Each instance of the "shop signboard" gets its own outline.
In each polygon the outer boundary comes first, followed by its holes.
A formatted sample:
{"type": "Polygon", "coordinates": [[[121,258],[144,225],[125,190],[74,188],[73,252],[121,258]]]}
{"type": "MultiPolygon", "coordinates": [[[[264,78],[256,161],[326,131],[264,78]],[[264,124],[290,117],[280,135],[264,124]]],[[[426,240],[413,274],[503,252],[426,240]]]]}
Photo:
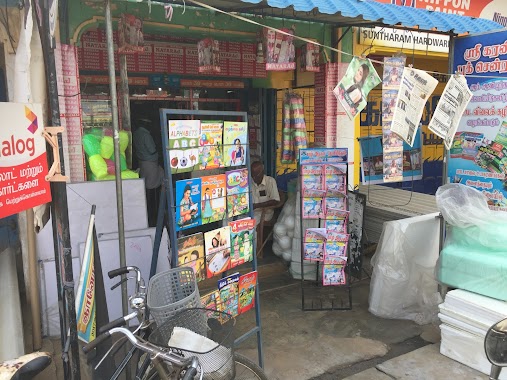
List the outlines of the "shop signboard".
{"type": "Polygon", "coordinates": [[[475,188],[482,192],[488,197],[490,209],[507,211],[507,185],[506,181],[507,165],[507,108],[506,104],[507,92],[507,30],[457,38],[455,42],[455,47],[453,61],[453,71],[463,74],[474,75],[467,78],[468,85],[473,94],[460,122],[449,151],[448,180],[454,183],[461,183],[475,188]]]}
{"type": "Polygon", "coordinates": [[[141,19],[131,14],[122,13],[120,17],[118,25],[119,45],[118,52],[121,54],[130,54],[142,52],[144,51],[143,23],[141,19]]]}
{"type": "Polygon", "coordinates": [[[428,10],[471,17],[478,17],[492,20],[506,27],[507,27],[507,2],[504,0],[376,0],[377,2],[390,4],[394,4],[401,6],[411,7],[428,10]]]}
{"type": "Polygon", "coordinates": [[[0,130],[0,219],[51,201],[51,195],[49,183],[45,178],[48,172],[46,149],[46,143],[43,134],[43,125],[42,106],[38,104],[0,103],[0,114],[4,116],[0,130]]]}
{"type": "Polygon", "coordinates": [[[411,50],[415,50],[431,52],[445,53],[449,53],[449,36],[408,30],[401,30],[389,28],[377,27],[373,28],[360,28],[359,39],[360,44],[368,46],[379,46],[388,47],[411,50]]]}

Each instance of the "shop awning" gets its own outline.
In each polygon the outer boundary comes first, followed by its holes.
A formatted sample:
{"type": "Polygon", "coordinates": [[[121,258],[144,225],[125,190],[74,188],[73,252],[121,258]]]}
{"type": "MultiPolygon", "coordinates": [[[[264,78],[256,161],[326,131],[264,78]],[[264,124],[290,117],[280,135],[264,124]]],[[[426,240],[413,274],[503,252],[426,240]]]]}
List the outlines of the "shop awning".
{"type": "Polygon", "coordinates": [[[375,25],[380,26],[396,26],[410,28],[416,28],[421,31],[447,33],[451,34],[478,33],[501,29],[504,28],[499,24],[490,20],[469,17],[389,4],[380,3],[372,0],[239,0],[202,0],[202,3],[208,4],[223,10],[245,13],[262,14],[269,16],[307,20],[307,21],[331,23],[342,26],[352,25],[357,26],[375,25]]]}

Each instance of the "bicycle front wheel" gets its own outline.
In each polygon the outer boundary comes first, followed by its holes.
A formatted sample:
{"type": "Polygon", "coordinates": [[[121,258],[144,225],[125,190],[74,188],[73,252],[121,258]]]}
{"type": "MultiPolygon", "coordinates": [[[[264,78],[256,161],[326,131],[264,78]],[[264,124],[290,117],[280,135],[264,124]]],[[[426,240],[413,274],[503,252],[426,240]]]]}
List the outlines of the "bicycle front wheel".
{"type": "Polygon", "coordinates": [[[235,353],[234,356],[236,372],[235,380],[268,380],[268,378],[264,372],[259,366],[249,359],[241,354],[235,353]]]}

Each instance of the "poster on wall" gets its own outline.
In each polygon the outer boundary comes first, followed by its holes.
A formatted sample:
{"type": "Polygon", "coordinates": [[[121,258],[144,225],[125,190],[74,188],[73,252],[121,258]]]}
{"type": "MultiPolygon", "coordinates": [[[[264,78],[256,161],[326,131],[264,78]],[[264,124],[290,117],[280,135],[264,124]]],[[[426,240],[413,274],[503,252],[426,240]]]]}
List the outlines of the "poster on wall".
{"type": "Polygon", "coordinates": [[[301,71],[314,72],[320,72],[320,48],[318,45],[311,43],[307,43],[301,47],[301,62],[300,60],[301,67],[301,71]]]}
{"type": "Polygon", "coordinates": [[[143,52],[144,50],[143,24],[142,20],[134,15],[122,13],[120,17],[118,25],[119,46],[117,51],[121,54],[129,54],[143,52]]]}
{"type": "Polygon", "coordinates": [[[380,184],[386,182],[413,181],[422,179],[422,169],[423,165],[422,154],[422,141],[420,129],[418,130],[412,147],[403,142],[403,151],[384,153],[383,146],[383,136],[377,136],[363,137],[359,139],[360,144],[361,168],[361,180],[364,185],[380,184]]]}
{"type": "Polygon", "coordinates": [[[397,134],[412,147],[415,140],[414,139],[420,123],[424,108],[426,103],[438,84],[438,80],[434,78],[426,72],[421,70],[406,67],[403,72],[398,97],[392,118],[391,131],[397,134]]]}
{"type": "Polygon", "coordinates": [[[265,44],[265,54],[266,70],[271,71],[288,71],[296,69],[295,55],[294,34],[294,29],[283,28],[285,29],[280,29],[283,33],[278,32],[272,29],[266,29],[264,34],[265,44]]]}
{"type": "Polygon", "coordinates": [[[372,62],[368,59],[362,59],[354,57],[350,63],[344,76],[333,91],[336,97],[343,107],[350,119],[352,119],[362,111],[366,107],[368,93],[382,81],[373,66],[372,62]]]}
{"type": "Polygon", "coordinates": [[[220,60],[220,56],[219,41],[211,38],[207,38],[199,41],[197,46],[198,54],[199,73],[221,73],[220,60]]]}
{"type": "Polygon", "coordinates": [[[507,96],[507,74],[505,69],[507,60],[507,51],[504,44],[507,39],[507,30],[473,36],[461,37],[456,39],[453,61],[453,70],[459,73],[474,76],[467,79],[469,88],[472,92],[472,97],[460,121],[449,151],[448,176],[448,182],[460,183],[473,187],[482,192],[488,197],[490,209],[507,211],[507,193],[506,182],[507,162],[505,158],[507,153],[507,110],[505,106],[505,100],[507,96]]]}
{"type": "Polygon", "coordinates": [[[42,106],[38,104],[4,103],[0,101],[0,113],[3,117],[2,126],[0,132],[0,219],[51,201],[50,183],[44,178],[48,173],[48,167],[46,149],[46,142],[43,136],[43,119],[42,106]]]}

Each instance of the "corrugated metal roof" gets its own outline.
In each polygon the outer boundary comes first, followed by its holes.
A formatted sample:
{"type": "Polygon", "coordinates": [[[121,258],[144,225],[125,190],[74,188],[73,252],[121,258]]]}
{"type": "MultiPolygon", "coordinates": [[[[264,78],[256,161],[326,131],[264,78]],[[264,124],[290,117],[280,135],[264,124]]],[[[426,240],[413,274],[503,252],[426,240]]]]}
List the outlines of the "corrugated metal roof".
{"type": "MultiPolygon", "coordinates": [[[[490,20],[469,17],[389,4],[379,3],[372,0],[240,0],[244,3],[266,5],[272,8],[283,9],[291,9],[295,12],[312,12],[312,21],[319,22],[320,16],[342,16],[333,18],[323,17],[327,23],[335,18],[337,24],[347,22],[341,18],[357,19],[374,23],[388,25],[398,25],[406,27],[414,27],[426,31],[435,31],[458,34],[467,33],[480,33],[504,28],[499,24],[490,20]]],[[[298,19],[305,15],[294,14],[298,19]]],[[[284,17],[291,18],[288,13],[284,17]]]]}

